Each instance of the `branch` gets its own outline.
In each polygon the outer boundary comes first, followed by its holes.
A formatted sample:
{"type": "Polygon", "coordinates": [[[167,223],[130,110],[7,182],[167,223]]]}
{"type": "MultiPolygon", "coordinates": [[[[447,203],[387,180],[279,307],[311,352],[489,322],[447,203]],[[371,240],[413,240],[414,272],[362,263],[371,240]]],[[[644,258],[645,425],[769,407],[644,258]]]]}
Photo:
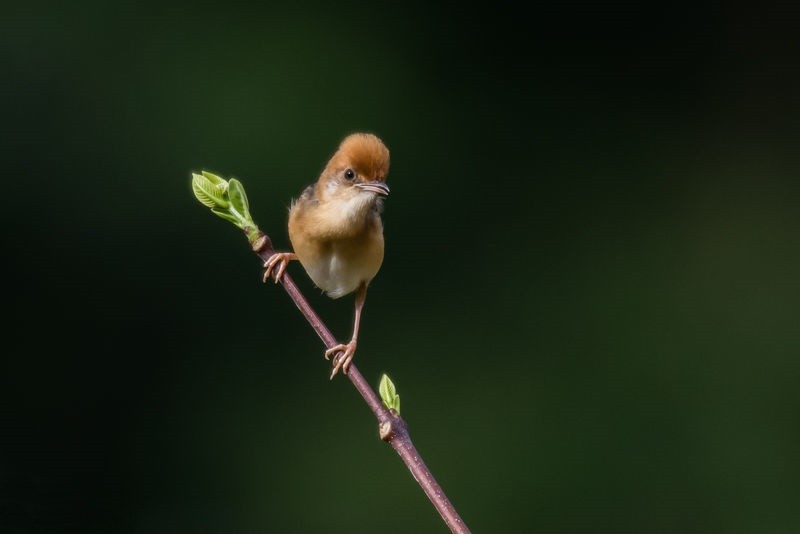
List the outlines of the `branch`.
{"type": "MultiPolygon", "coordinates": [[[[453,533],[468,533],[469,530],[424,462],[412,442],[405,422],[398,414],[387,409],[359,371],[354,363],[350,363],[347,376],[358,391],[378,421],[381,439],[390,444],[401,458],[453,533]]],[[[280,282],[292,300],[321,339],[327,348],[331,348],[339,344],[333,335],[304,297],[291,277],[284,271],[280,282]]],[[[252,245],[252,249],[263,261],[267,261],[275,252],[269,237],[261,231],[252,245]]]]}
{"type": "MultiPolygon", "coordinates": [[[[469,534],[469,530],[424,462],[412,442],[406,424],[397,411],[387,409],[354,364],[350,363],[347,376],[358,391],[378,421],[380,438],[391,445],[400,457],[452,532],[459,534],[469,534]]],[[[233,223],[245,233],[253,251],[265,262],[276,252],[269,237],[258,229],[250,216],[248,202],[242,184],[236,179],[226,180],[207,172],[194,174],[192,184],[195,195],[199,201],[210,208],[217,215],[233,223]]],[[[331,332],[306,300],[289,274],[284,272],[280,281],[285,290],[328,349],[339,344],[331,332]]]]}

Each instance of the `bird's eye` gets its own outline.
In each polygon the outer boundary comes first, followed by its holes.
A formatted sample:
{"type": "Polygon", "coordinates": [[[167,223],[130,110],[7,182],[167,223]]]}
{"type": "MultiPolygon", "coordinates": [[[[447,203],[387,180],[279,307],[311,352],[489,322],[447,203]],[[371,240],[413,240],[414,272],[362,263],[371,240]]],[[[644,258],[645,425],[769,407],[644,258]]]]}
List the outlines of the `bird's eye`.
{"type": "Polygon", "coordinates": [[[355,177],[355,172],[353,171],[354,170],[349,168],[345,171],[344,175],[347,180],[353,180],[355,177]]]}

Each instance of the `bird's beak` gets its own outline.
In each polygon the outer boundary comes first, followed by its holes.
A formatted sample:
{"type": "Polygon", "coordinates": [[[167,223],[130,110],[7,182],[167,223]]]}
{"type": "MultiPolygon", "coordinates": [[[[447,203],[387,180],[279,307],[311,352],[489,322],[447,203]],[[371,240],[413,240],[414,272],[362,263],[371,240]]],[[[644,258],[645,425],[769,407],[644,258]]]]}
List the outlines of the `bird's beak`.
{"type": "Polygon", "coordinates": [[[383,196],[389,196],[389,188],[384,182],[380,181],[370,181],[372,182],[358,183],[354,185],[359,188],[365,191],[369,191],[377,194],[383,196]]]}

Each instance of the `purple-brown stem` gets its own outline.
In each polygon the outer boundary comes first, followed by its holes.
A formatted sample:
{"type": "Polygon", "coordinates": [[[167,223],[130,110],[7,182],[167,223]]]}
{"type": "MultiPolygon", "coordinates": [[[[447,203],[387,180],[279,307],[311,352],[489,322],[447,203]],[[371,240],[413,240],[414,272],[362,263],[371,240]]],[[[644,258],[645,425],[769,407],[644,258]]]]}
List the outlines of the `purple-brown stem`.
{"type": "MultiPolygon", "coordinates": [[[[411,441],[406,422],[395,412],[386,408],[380,399],[361,374],[354,363],[350,363],[347,375],[377,419],[381,439],[389,443],[401,458],[452,532],[460,534],[469,534],[469,530],[424,462],[411,441]]],[[[280,281],[287,293],[321,339],[327,348],[331,348],[339,344],[333,335],[304,297],[288,273],[284,273],[280,281]]],[[[263,261],[267,261],[275,252],[269,237],[260,231],[258,237],[252,243],[252,249],[263,261]]]]}

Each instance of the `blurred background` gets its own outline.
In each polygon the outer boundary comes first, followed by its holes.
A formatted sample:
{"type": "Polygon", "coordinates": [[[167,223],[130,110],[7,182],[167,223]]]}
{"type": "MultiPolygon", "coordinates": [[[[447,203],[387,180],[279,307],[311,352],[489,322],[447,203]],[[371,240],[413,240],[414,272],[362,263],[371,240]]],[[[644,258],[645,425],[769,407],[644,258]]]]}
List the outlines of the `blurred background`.
{"type": "MultiPolygon", "coordinates": [[[[203,169],[243,180],[256,222],[285,250],[288,202],[313,180],[346,133],[371,130],[383,139],[393,154],[385,216],[386,258],[367,300],[356,364],[374,386],[385,371],[396,382],[415,445],[473,532],[632,533],[717,532],[797,532],[800,527],[800,394],[800,282],[798,12],[793,3],[739,7],[702,3],[642,7],[637,3],[543,3],[512,10],[501,4],[439,7],[423,2],[387,3],[118,3],[45,1],[7,4],[0,19],[0,131],[5,190],[2,214],[5,305],[0,466],[1,532],[161,532],[445,532],[444,524],[394,452],[377,438],[376,422],[348,380],[329,381],[321,343],[280,288],[260,283],[261,267],[239,230],[208,212],[191,194],[190,173],[203,169]]],[[[354,299],[331,300],[316,291],[297,264],[289,270],[337,337],[350,335],[354,299]]]]}

